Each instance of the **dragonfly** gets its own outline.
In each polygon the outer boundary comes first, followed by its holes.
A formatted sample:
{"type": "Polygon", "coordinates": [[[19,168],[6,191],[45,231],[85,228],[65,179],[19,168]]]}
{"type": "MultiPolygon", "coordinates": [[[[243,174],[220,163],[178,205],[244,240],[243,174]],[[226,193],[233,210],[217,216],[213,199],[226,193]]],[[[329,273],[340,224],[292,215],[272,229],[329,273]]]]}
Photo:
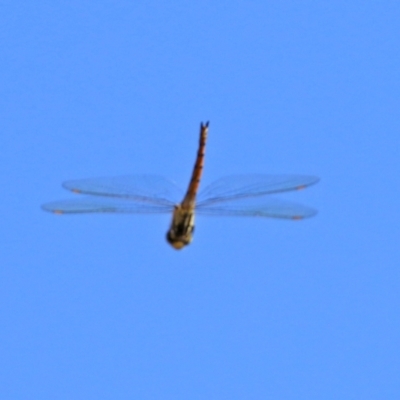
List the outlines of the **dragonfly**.
{"type": "Polygon", "coordinates": [[[205,150],[209,126],[208,122],[200,124],[200,138],[195,163],[186,193],[172,182],[162,176],[152,175],[133,175],[74,180],[63,182],[63,188],[84,196],[42,204],[43,210],[58,214],[103,213],[172,213],[172,221],[165,237],[171,246],[178,250],[183,248],[192,242],[195,224],[195,215],[265,217],[298,220],[314,216],[318,212],[313,208],[272,197],[265,197],[267,195],[303,189],[318,182],[319,177],[304,175],[283,175],[249,174],[227,176],[216,181],[198,192],[204,164],[205,150]]]}

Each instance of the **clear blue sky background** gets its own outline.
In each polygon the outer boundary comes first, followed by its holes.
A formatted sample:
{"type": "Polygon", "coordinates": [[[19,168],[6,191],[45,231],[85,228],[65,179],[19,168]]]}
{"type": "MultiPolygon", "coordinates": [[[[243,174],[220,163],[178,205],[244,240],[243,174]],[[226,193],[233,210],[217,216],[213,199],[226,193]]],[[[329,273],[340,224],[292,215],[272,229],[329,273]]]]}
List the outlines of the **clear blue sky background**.
{"type": "Polygon", "coordinates": [[[0,277],[0,399],[400,399],[400,292],[399,207],[400,3],[396,1],[146,1],[0,1],[1,224],[0,277]],[[194,244],[178,253],[164,242],[170,216],[88,215],[58,217],[40,211],[40,203],[70,196],[60,187],[63,180],[137,173],[159,173],[186,186],[197,147],[199,122],[211,120],[203,184],[228,174],[253,172],[314,174],[323,178],[319,184],[303,192],[282,196],[320,209],[316,218],[300,222],[231,218],[198,218],[194,244]]]}

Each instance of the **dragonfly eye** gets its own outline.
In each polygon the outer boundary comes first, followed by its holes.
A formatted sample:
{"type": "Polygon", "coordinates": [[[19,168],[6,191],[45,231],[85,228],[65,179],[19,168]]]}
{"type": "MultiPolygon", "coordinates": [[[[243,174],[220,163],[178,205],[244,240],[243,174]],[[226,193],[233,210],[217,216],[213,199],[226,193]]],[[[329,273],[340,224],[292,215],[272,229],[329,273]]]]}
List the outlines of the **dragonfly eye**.
{"type": "Polygon", "coordinates": [[[186,236],[179,235],[181,236],[176,235],[174,231],[172,229],[168,231],[166,235],[166,239],[170,245],[176,249],[181,249],[190,243],[192,239],[192,238],[191,234],[190,236],[184,235],[186,236]]]}

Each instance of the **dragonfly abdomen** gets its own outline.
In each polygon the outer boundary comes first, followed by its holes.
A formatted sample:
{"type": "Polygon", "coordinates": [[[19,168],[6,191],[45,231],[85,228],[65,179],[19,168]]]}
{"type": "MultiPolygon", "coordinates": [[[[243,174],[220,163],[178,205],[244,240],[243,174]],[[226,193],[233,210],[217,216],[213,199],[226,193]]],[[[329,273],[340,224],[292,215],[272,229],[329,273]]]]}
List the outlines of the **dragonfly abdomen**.
{"type": "Polygon", "coordinates": [[[205,151],[206,141],[207,139],[209,122],[204,123],[206,124],[201,123],[200,130],[200,134],[199,145],[197,153],[196,159],[188,189],[182,204],[186,206],[194,206],[196,195],[199,187],[204,164],[205,151]]]}

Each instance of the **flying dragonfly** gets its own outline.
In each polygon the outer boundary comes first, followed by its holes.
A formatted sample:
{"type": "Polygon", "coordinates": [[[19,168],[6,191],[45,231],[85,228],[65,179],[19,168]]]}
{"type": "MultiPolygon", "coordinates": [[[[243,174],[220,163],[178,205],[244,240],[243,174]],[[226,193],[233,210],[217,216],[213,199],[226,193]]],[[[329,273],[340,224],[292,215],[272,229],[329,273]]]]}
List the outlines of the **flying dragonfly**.
{"type": "Polygon", "coordinates": [[[268,217],[297,220],[314,216],[317,210],[302,205],[265,196],[267,195],[303,189],[318,182],[320,178],[303,175],[275,175],[257,174],[235,175],[222,178],[211,184],[198,194],[204,163],[205,149],[209,126],[208,122],[200,125],[200,139],[195,164],[186,193],[182,192],[174,183],[160,176],[152,175],[135,175],[104,178],[83,179],[64,182],[63,188],[85,196],[52,202],[42,205],[43,210],[59,214],[98,213],[172,213],[172,221],[166,237],[171,246],[180,250],[192,241],[195,223],[195,215],[268,217]]]}

